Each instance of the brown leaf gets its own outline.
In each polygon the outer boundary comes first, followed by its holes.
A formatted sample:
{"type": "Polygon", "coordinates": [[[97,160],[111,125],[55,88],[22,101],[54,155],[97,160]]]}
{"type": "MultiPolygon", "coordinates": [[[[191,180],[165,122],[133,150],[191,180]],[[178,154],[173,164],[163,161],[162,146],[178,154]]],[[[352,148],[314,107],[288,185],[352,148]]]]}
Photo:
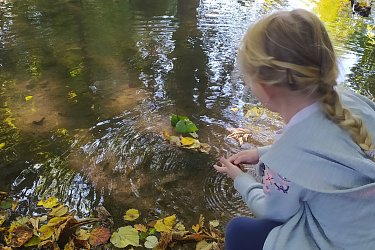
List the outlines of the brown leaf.
{"type": "Polygon", "coordinates": [[[154,248],[157,250],[163,250],[167,249],[167,248],[172,241],[172,232],[161,232],[161,234],[158,245],[154,248]]]}
{"type": "Polygon", "coordinates": [[[13,227],[8,231],[8,235],[5,239],[7,244],[11,247],[20,247],[24,245],[33,235],[33,230],[26,226],[24,226],[20,225],[22,226],[13,227]]]}
{"type": "Polygon", "coordinates": [[[111,235],[111,233],[109,229],[104,227],[97,227],[92,230],[89,239],[89,243],[94,247],[106,243],[109,239],[111,235]]]}
{"type": "Polygon", "coordinates": [[[147,227],[145,225],[139,224],[135,224],[134,227],[137,231],[142,232],[147,232],[147,227]]]}

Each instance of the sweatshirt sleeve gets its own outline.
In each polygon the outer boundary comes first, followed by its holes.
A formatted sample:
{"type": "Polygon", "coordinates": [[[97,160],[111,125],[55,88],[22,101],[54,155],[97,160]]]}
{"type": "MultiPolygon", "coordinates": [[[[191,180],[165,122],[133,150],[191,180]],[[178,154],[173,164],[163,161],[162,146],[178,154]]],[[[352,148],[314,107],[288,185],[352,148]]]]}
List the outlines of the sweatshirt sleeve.
{"type": "Polygon", "coordinates": [[[253,176],[247,173],[242,174],[236,177],[234,181],[234,186],[250,209],[256,217],[280,221],[283,222],[287,220],[297,212],[307,196],[307,190],[291,182],[266,167],[263,177],[263,184],[256,181],[253,176]]]}

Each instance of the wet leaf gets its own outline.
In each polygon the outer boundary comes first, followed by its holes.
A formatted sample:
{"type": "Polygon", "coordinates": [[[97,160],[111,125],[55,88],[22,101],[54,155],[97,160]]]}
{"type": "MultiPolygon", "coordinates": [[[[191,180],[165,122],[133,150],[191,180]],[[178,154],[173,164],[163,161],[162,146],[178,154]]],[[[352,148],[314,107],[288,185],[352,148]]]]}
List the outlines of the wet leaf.
{"type": "Polygon", "coordinates": [[[181,146],[181,142],[179,137],[177,136],[170,136],[170,144],[174,145],[181,146]]]}
{"type": "Polygon", "coordinates": [[[197,131],[198,129],[194,123],[192,121],[188,120],[181,120],[177,122],[176,127],[175,127],[177,132],[182,133],[192,133],[197,131]]]}
{"type": "Polygon", "coordinates": [[[91,245],[94,247],[101,245],[107,242],[109,239],[111,235],[111,233],[109,229],[104,227],[97,227],[92,230],[90,234],[89,241],[90,245],[91,245]]]}
{"type": "Polygon", "coordinates": [[[49,197],[48,199],[40,201],[36,204],[39,206],[42,206],[46,208],[52,208],[58,205],[59,205],[58,199],[54,197],[49,197]]]}
{"type": "Polygon", "coordinates": [[[199,232],[201,228],[199,224],[195,224],[197,225],[193,225],[192,228],[194,232],[198,233],[199,232]]]}
{"type": "Polygon", "coordinates": [[[53,228],[49,226],[45,225],[44,225],[39,229],[40,235],[41,236],[39,236],[42,241],[49,239],[53,234],[54,232],[53,228]]]}
{"type": "Polygon", "coordinates": [[[5,240],[8,246],[13,247],[20,247],[24,245],[33,235],[33,230],[25,226],[21,225],[22,226],[11,227],[8,232],[8,234],[5,238],[5,240]]]}
{"type": "Polygon", "coordinates": [[[10,214],[6,211],[0,211],[0,226],[8,219],[9,215],[10,214]]]}
{"type": "Polygon", "coordinates": [[[175,226],[174,228],[178,231],[186,231],[186,229],[184,225],[180,222],[178,222],[175,226]]]}
{"type": "Polygon", "coordinates": [[[123,227],[120,227],[117,231],[112,234],[110,241],[113,245],[119,248],[124,248],[129,245],[135,246],[139,246],[139,238],[138,231],[131,226],[127,226],[123,227]]]}
{"type": "Polygon", "coordinates": [[[136,209],[130,209],[128,210],[127,210],[125,214],[124,219],[128,221],[132,221],[136,220],[139,216],[140,215],[138,210],[136,209]]]}
{"type": "Polygon", "coordinates": [[[163,219],[157,220],[157,221],[154,227],[155,227],[156,231],[161,232],[168,232],[172,231],[172,229],[176,221],[176,215],[174,214],[172,215],[167,217],[163,219]]]}
{"type": "Polygon", "coordinates": [[[64,250],[74,250],[75,248],[75,244],[73,239],[72,239],[67,243],[66,244],[64,247],[64,250]]]}
{"type": "Polygon", "coordinates": [[[32,99],[34,97],[30,95],[29,96],[25,96],[25,101],[28,101],[32,99]]]}
{"type": "Polygon", "coordinates": [[[183,137],[182,136],[181,141],[182,146],[188,146],[193,144],[195,140],[194,138],[188,137],[183,137]]]}
{"type": "Polygon", "coordinates": [[[49,214],[49,215],[54,217],[57,216],[55,217],[60,217],[64,215],[68,212],[68,207],[67,207],[64,205],[60,205],[56,207],[52,209],[52,210],[49,214]]]}
{"type": "Polygon", "coordinates": [[[1,201],[0,202],[0,209],[4,209],[4,210],[12,208],[12,206],[13,200],[9,198],[6,199],[1,201]]]}
{"type": "Polygon", "coordinates": [[[151,249],[155,248],[158,244],[158,240],[156,236],[149,236],[146,238],[146,242],[144,244],[145,247],[149,249],[151,249]]]}
{"type": "Polygon", "coordinates": [[[36,246],[40,244],[41,240],[39,237],[34,235],[32,238],[27,241],[24,245],[26,247],[36,246]]]}
{"type": "Polygon", "coordinates": [[[213,221],[209,221],[209,224],[210,226],[215,228],[215,227],[219,226],[220,223],[219,220],[211,220],[213,221]]]}
{"type": "Polygon", "coordinates": [[[219,249],[216,242],[213,242],[209,243],[204,240],[203,241],[199,241],[196,246],[196,250],[214,250],[219,249]]]}
{"type": "Polygon", "coordinates": [[[90,232],[87,230],[85,230],[81,228],[77,230],[76,233],[76,239],[81,240],[88,240],[90,236],[90,232]]]}
{"type": "Polygon", "coordinates": [[[231,111],[236,112],[240,109],[236,107],[233,108],[230,108],[231,111]]]}
{"type": "Polygon", "coordinates": [[[188,120],[190,119],[186,116],[181,116],[173,114],[172,114],[170,118],[171,124],[174,128],[175,127],[177,123],[181,120],[188,120]]]}
{"type": "Polygon", "coordinates": [[[158,245],[154,248],[157,250],[163,250],[167,249],[167,248],[172,241],[172,232],[162,232],[160,237],[158,245]]]}
{"type": "Polygon", "coordinates": [[[50,226],[51,227],[59,225],[66,221],[68,217],[55,217],[53,218],[52,218],[48,221],[47,226],[50,226]]]}
{"type": "Polygon", "coordinates": [[[134,227],[137,231],[142,232],[147,232],[147,227],[145,225],[139,224],[135,224],[134,227]]]}
{"type": "Polygon", "coordinates": [[[4,143],[0,143],[0,149],[3,149],[5,147],[6,143],[2,142],[4,143]]]}

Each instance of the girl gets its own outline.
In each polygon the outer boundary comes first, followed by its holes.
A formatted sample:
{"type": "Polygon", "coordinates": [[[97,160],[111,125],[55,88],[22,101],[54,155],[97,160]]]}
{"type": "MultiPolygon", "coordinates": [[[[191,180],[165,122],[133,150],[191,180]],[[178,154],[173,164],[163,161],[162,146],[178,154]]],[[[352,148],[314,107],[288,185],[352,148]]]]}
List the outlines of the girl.
{"type": "Polygon", "coordinates": [[[336,80],[338,73],[334,51],[326,30],[320,20],[313,14],[305,10],[299,10],[283,11],[268,15],[250,27],[243,39],[239,52],[239,59],[245,79],[254,94],[266,108],[280,114],[286,124],[281,135],[275,141],[273,145],[240,152],[226,159],[221,157],[220,164],[214,166],[217,171],[226,174],[234,180],[234,186],[257,218],[237,217],[227,224],[225,245],[227,250],[256,249],[306,250],[311,249],[375,249],[375,182],[374,141],[372,135],[375,135],[375,104],[368,99],[353,92],[336,87],[336,80]],[[262,177],[262,184],[256,182],[252,176],[241,171],[236,165],[242,163],[258,164],[257,171],[262,177]]]}

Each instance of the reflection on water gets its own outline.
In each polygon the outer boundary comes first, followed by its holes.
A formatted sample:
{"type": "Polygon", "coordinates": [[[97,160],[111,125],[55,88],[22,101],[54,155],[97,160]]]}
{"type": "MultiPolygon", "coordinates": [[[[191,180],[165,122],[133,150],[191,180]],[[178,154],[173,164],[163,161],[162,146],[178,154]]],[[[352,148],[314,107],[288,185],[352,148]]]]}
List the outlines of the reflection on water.
{"type": "Polygon", "coordinates": [[[367,18],[353,16],[346,1],[252,1],[174,0],[98,1],[57,1],[52,6],[48,0],[34,1],[0,1],[0,176],[0,190],[12,190],[21,200],[20,211],[26,214],[37,210],[28,204],[45,196],[54,195],[78,211],[78,215],[87,216],[99,205],[107,207],[119,224],[126,208],[134,207],[151,216],[176,213],[179,218],[187,222],[195,222],[200,214],[226,221],[234,215],[250,214],[227,177],[217,174],[211,167],[219,155],[236,153],[242,148],[269,143],[281,123],[273,116],[252,117],[246,114],[257,102],[244,87],[236,60],[237,49],[246,27],[262,15],[281,8],[303,7],[316,12],[326,24],[340,58],[342,73],[340,81],[368,95],[374,94],[375,40],[374,16],[367,18]],[[162,129],[170,128],[169,117],[171,113],[187,115],[198,125],[200,141],[208,143],[213,147],[209,155],[179,149],[167,144],[161,136],[162,129]],[[227,128],[248,127],[251,132],[251,140],[240,147],[236,141],[225,137],[230,133],[227,128]]]}

